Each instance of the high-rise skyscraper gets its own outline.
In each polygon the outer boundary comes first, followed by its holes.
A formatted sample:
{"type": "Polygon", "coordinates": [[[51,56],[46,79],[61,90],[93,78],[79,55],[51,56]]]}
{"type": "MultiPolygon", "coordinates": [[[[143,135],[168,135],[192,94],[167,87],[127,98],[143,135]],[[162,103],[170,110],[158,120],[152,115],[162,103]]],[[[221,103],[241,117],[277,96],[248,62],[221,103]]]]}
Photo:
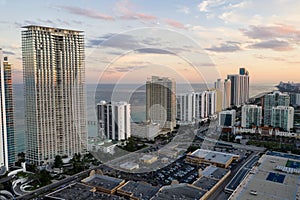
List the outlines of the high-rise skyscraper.
{"type": "Polygon", "coordinates": [[[177,117],[176,117],[180,122],[184,122],[188,123],[193,122],[194,118],[193,113],[193,94],[191,93],[187,93],[189,94],[180,94],[176,95],[177,113],[177,117]]]}
{"type": "Polygon", "coordinates": [[[291,131],[289,130],[293,128],[294,118],[294,108],[289,106],[276,106],[278,107],[273,107],[271,113],[271,125],[276,128],[277,127],[282,128],[286,131],[291,131]]]}
{"type": "Polygon", "coordinates": [[[299,106],[300,104],[300,93],[291,93],[289,94],[290,98],[290,102],[292,105],[299,106]]]}
{"type": "Polygon", "coordinates": [[[229,75],[228,74],[227,79],[229,79],[231,83],[231,92],[230,90],[231,96],[231,105],[234,106],[240,106],[241,104],[240,99],[241,101],[240,94],[240,76],[238,75],[229,75]]]}
{"type": "Polygon", "coordinates": [[[32,26],[26,26],[22,33],[22,52],[23,66],[24,86],[26,123],[26,157],[27,161],[39,165],[54,161],[55,155],[68,156],[72,156],[76,153],[85,153],[87,149],[87,136],[86,115],[85,92],[84,36],[81,31],[70,30],[30,25],[32,26]]]}
{"type": "Polygon", "coordinates": [[[14,117],[13,94],[12,81],[11,68],[11,64],[9,64],[6,56],[3,60],[2,50],[0,48],[0,85],[1,89],[0,98],[0,111],[1,109],[0,121],[1,125],[0,126],[0,167],[5,166],[7,170],[8,168],[14,165],[16,156],[15,145],[15,136],[14,117]]]}
{"type": "Polygon", "coordinates": [[[210,91],[196,92],[192,93],[193,97],[193,115],[195,120],[198,120],[202,118],[206,118],[215,114],[216,112],[216,90],[212,90],[210,91]]]}
{"type": "Polygon", "coordinates": [[[244,105],[242,108],[242,118],[241,123],[242,127],[246,127],[247,128],[253,126],[251,125],[260,126],[262,122],[262,108],[261,106],[253,105],[244,105]]]}
{"type": "Polygon", "coordinates": [[[249,72],[244,68],[240,68],[240,73],[238,74],[229,75],[228,74],[227,79],[230,79],[231,83],[231,105],[234,106],[238,106],[245,105],[249,100],[249,72]]]}
{"type": "Polygon", "coordinates": [[[204,118],[206,118],[215,115],[217,111],[216,109],[217,107],[217,91],[215,90],[211,90],[207,91],[199,92],[194,92],[185,94],[181,94],[177,95],[177,118],[180,122],[187,123],[193,123],[204,118]]]}
{"type": "Polygon", "coordinates": [[[290,98],[288,94],[279,92],[280,91],[275,91],[275,92],[268,94],[265,95],[264,100],[264,125],[271,125],[271,118],[272,108],[278,106],[289,106],[290,102],[290,98]]]}
{"type": "Polygon", "coordinates": [[[223,99],[224,85],[222,81],[220,80],[222,79],[216,79],[218,80],[214,83],[214,87],[216,91],[216,112],[218,112],[222,111],[223,107],[223,99]]]}
{"type": "Polygon", "coordinates": [[[130,104],[129,104],[125,102],[112,102],[108,103],[104,101],[101,101],[101,102],[97,104],[97,111],[98,129],[99,135],[104,139],[120,140],[124,140],[128,139],[131,135],[130,112],[130,104]]]}
{"type": "Polygon", "coordinates": [[[230,79],[225,79],[224,84],[223,95],[223,99],[222,108],[223,110],[229,108],[230,108],[231,104],[231,83],[230,79]]]}
{"type": "Polygon", "coordinates": [[[157,123],[161,125],[159,126],[163,129],[173,130],[176,125],[176,84],[174,80],[169,78],[165,77],[152,76],[152,78],[147,80],[146,85],[146,119],[148,122],[157,123]]]}

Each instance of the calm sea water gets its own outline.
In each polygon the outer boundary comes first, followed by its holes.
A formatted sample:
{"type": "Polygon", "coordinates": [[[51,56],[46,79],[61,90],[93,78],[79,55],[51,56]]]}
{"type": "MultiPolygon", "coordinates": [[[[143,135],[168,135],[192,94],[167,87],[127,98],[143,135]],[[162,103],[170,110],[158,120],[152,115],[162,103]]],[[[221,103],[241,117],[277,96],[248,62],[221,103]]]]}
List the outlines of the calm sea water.
{"type": "MultiPolygon", "coordinates": [[[[86,90],[87,98],[86,102],[87,110],[87,120],[91,122],[96,121],[96,103],[94,102],[99,102],[100,100],[113,101],[126,101],[130,102],[131,106],[131,115],[132,121],[143,121],[145,118],[145,85],[129,84],[123,85],[105,84],[100,85],[87,85],[86,90]]],[[[23,84],[16,84],[13,89],[14,89],[15,117],[16,133],[16,137],[17,151],[21,152],[25,150],[24,141],[25,141],[24,122],[25,115],[24,110],[24,99],[23,84]]],[[[258,94],[265,92],[276,90],[275,85],[277,84],[252,84],[250,87],[250,98],[258,94]]],[[[197,84],[187,85],[183,85],[177,84],[177,93],[185,93],[189,91],[202,91],[206,89],[211,87],[212,85],[197,84]]],[[[97,127],[92,123],[88,123],[88,130],[89,136],[95,136],[97,131],[97,127]]]]}

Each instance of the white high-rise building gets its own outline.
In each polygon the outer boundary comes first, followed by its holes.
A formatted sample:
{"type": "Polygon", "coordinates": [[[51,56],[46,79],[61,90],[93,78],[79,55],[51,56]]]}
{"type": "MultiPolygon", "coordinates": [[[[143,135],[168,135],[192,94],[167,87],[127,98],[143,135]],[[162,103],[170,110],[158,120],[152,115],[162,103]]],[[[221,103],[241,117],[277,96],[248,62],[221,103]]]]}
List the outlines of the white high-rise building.
{"type": "Polygon", "coordinates": [[[262,122],[262,108],[261,106],[253,105],[244,105],[242,108],[242,119],[241,126],[247,128],[252,126],[252,125],[256,126],[260,126],[262,122]]]}
{"type": "Polygon", "coordinates": [[[128,139],[131,135],[130,112],[130,104],[129,104],[125,102],[114,102],[106,103],[105,101],[101,101],[101,102],[97,104],[97,110],[98,130],[99,134],[103,139],[120,140],[124,140],[128,139]]]}
{"type": "Polygon", "coordinates": [[[271,125],[276,128],[277,127],[282,128],[286,131],[291,131],[289,130],[293,128],[294,118],[294,108],[289,106],[278,106],[272,108],[271,117],[271,125]]]}
{"type": "Polygon", "coordinates": [[[231,107],[231,83],[230,79],[225,79],[224,84],[223,94],[223,98],[222,109],[224,110],[231,107]]]}
{"type": "Polygon", "coordinates": [[[240,72],[239,74],[229,75],[228,74],[227,79],[230,79],[231,83],[231,105],[240,107],[239,106],[247,104],[247,103],[249,100],[249,72],[244,68],[240,68],[240,72]]]}
{"type": "Polygon", "coordinates": [[[223,84],[221,79],[217,79],[217,80],[214,84],[214,88],[219,90],[222,91],[223,91],[223,84]]]}
{"type": "Polygon", "coordinates": [[[222,111],[223,107],[223,97],[224,83],[220,80],[222,79],[216,79],[218,80],[214,83],[214,87],[216,91],[216,112],[218,112],[222,111]]]}
{"type": "Polygon", "coordinates": [[[244,105],[248,103],[249,101],[249,73],[245,68],[241,68],[239,69],[240,83],[240,90],[241,94],[240,96],[241,100],[241,104],[244,105]]]}
{"type": "Polygon", "coordinates": [[[13,94],[12,81],[11,66],[8,62],[7,57],[3,58],[2,53],[2,49],[0,49],[0,85],[1,89],[0,96],[0,108],[1,112],[0,119],[0,167],[5,167],[7,171],[11,166],[14,166],[15,162],[16,155],[15,146],[15,138],[14,117],[13,94]]]}
{"type": "Polygon", "coordinates": [[[192,123],[198,120],[212,116],[216,114],[216,100],[217,102],[216,95],[216,90],[209,90],[211,91],[195,92],[189,93],[187,94],[183,94],[177,95],[177,118],[180,122],[187,123],[192,123]]]}
{"type": "Polygon", "coordinates": [[[205,92],[207,96],[207,104],[206,102],[207,109],[206,107],[207,111],[207,117],[214,115],[216,113],[217,99],[217,94],[216,90],[210,90],[205,92]]]}
{"type": "Polygon", "coordinates": [[[271,118],[272,108],[278,106],[289,106],[290,102],[290,98],[288,94],[286,93],[282,93],[278,91],[275,91],[275,92],[268,94],[264,96],[264,125],[271,125],[271,118]]]}
{"type": "Polygon", "coordinates": [[[216,91],[214,90],[210,90],[212,91],[194,92],[192,93],[193,103],[193,118],[196,120],[198,120],[202,118],[206,118],[212,115],[216,114],[216,91]]]}
{"type": "Polygon", "coordinates": [[[180,94],[176,95],[177,113],[177,120],[183,123],[189,123],[193,122],[193,97],[192,93],[188,93],[190,94],[180,94]]]}
{"type": "Polygon", "coordinates": [[[150,80],[149,78],[146,83],[146,120],[150,123],[155,123],[159,124],[162,129],[174,130],[173,129],[176,125],[176,84],[174,80],[169,78],[165,77],[152,76],[150,80]]]}
{"type": "Polygon", "coordinates": [[[71,157],[76,153],[86,153],[87,149],[87,131],[86,118],[85,87],[84,36],[81,31],[69,30],[31,25],[26,27],[22,32],[22,51],[24,86],[25,106],[26,144],[26,159],[30,162],[39,165],[54,161],[55,155],[67,156],[71,157]]]}

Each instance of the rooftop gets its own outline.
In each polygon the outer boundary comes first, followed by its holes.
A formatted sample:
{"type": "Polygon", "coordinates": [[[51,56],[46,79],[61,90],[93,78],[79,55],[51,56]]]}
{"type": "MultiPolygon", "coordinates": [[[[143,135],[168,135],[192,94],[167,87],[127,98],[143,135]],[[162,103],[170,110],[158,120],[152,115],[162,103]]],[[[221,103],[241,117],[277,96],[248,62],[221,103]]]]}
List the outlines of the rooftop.
{"type": "Polygon", "coordinates": [[[104,188],[110,190],[111,190],[115,188],[120,184],[124,181],[123,180],[107,176],[98,174],[95,174],[82,180],[82,182],[83,182],[91,186],[95,187],[99,187],[104,188]]]}
{"type": "Polygon", "coordinates": [[[209,177],[219,180],[225,176],[229,171],[230,170],[222,168],[216,167],[211,165],[211,166],[206,167],[202,172],[202,175],[205,177],[209,177]]]}
{"type": "Polygon", "coordinates": [[[238,157],[238,155],[213,151],[201,149],[197,149],[197,150],[193,152],[190,156],[195,157],[201,158],[206,160],[209,161],[217,163],[225,164],[233,157],[238,157]]]}
{"type": "Polygon", "coordinates": [[[80,200],[84,199],[93,200],[103,199],[116,200],[122,199],[123,200],[124,198],[113,195],[110,195],[98,192],[93,192],[92,190],[93,188],[80,183],[76,183],[67,186],[63,188],[53,192],[45,196],[46,198],[44,199],[50,199],[71,200],[80,200]]]}
{"type": "Polygon", "coordinates": [[[151,199],[156,200],[176,199],[185,200],[192,200],[199,199],[207,192],[205,191],[188,184],[183,183],[181,184],[172,185],[168,186],[165,186],[151,199]]]}
{"type": "Polygon", "coordinates": [[[51,31],[58,32],[62,32],[66,31],[68,32],[81,33],[85,31],[73,30],[58,28],[56,28],[44,26],[34,25],[28,25],[26,26],[21,27],[24,28],[31,29],[40,30],[51,31]]]}
{"type": "Polygon", "coordinates": [[[267,155],[266,153],[260,160],[260,164],[253,174],[249,174],[246,178],[241,184],[243,184],[243,187],[239,187],[233,194],[230,199],[241,199],[239,200],[247,199],[251,199],[255,200],[264,199],[268,200],[275,199],[295,199],[298,195],[299,186],[300,182],[299,175],[277,170],[275,166],[286,166],[290,162],[288,154],[283,154],[286,156],[267,155]]]}
{"type": "Polygon", "coordinates": [[[135,197],[139,198],[143,200],[147,200],[154,196],[159,190],[159,188],[143,182],[139,182],[129,181],[127,183],[118,189],[118,191],[123,191],[127,193],[131,193],[132,196],[135,197]]]}

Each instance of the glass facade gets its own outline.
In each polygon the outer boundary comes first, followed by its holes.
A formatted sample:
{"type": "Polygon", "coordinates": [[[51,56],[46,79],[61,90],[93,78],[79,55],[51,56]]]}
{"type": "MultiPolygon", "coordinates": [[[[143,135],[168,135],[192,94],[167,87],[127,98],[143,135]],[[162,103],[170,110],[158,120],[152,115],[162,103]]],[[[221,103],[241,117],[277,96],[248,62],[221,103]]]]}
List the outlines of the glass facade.
{"type": "Polygon", "coordinates": [[[26,26],[26,30],[22,31],[22,48],[25,106],[26,120],[25,118],[26,130],[26,158],[29,162],[41,165],[53,160],[56,155],[67,156],[72,156],[76,153],[85,153],[87,149],[87,134],[86,119],[85,96],[85,77],[84,54],[84,37],[81,31],[77,31],[35,26],[26,26]]]}
{"type": "Polygon", "coordinates": [[[8,170],[12,165],[13,167],[16,160],[15,141],[15,134],[14,117],[13,94],[12,83],[11,64],[9,64],[6,56],[2,61],[2,52],[0,52],[0,56],[1,68],[0,72],[1,98],[0,97],[1,105],[1,146],[0,155],[1,157],[0,162],[0,166],[5,166],[8,170]]]}

